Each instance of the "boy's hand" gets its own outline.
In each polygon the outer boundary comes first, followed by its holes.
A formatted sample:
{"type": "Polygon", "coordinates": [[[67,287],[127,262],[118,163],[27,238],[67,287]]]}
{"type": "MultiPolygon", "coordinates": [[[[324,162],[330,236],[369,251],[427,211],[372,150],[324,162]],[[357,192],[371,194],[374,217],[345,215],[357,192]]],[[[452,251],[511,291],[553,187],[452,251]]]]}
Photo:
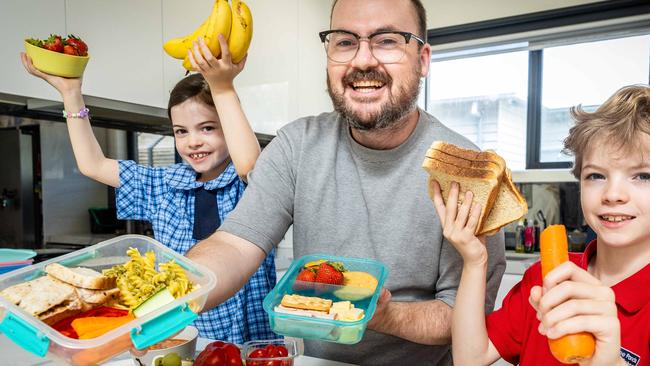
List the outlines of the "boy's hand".
{"type": "Polygon", "coordinates": [[[213,55],[202,37],[195,41],[192,48],[188,50],[188,54],[190,63],[194,69],[202,74],[208,83],[212,93],[218,93],[226,91],[234,90],[233,79],[243,70],[246,60],[246,56],[239,64],[233,64],[228,46],[227,41],[223,35],[219,33],[218,37],[221,50],[221,57],[217,58],[213,55]]]}
{"type": "Polygon", "coordinates": [[[485,265],[487,262],[487,251],[485,245],[485,235],[478,238],[474,234],[478,223],[481,211],[481,206],[473,202],[473,193],[469,191],[465,192],[465,197],[462,205],[458,208],[459,183],[452,182],[447,201],[447,205],[445,205],[438,182],[433,181],[434,194],[433,201],[442,225],[444,237],[451,242],[463,258],[465,265],[472,265],[476,264],[485,265]]]}
{"type": "Polygon", "coordinates": [[[26,53],[22,52],[20,54],[22,63],[26,70],[31,74],[44,80],[50,84],[63,96],[71,94],[77,94],[81,95],[81,90],[82,78],[66,78],[44,73],[35,68],[30,57],[26,53]]]}
{"type": "Polygon", "coordinates": [[[618,365],[622,360],[620,356],[620,324],[618,319],[614,293],[610,288],[604,285],[589,273],[571,262],[566,262],[552,271],[544,278],[543,287],[536,286],[531,289],[529,302],[537,311],[537,316],[541,323],[539,329],[540,333],[552,339],[556,339],[568,334],[583,332],[592,333],[596,339],[596,348],[593,358],[579,365],[584,366],[618,365]]]}

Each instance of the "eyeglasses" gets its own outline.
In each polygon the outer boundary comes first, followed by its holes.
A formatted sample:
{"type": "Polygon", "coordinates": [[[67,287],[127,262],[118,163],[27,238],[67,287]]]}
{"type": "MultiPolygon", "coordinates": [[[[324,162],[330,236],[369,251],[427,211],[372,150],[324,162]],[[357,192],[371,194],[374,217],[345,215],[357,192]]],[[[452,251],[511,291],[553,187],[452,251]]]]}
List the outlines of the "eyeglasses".
{"type": "Polygon", "coordinates": [[[386,64],[399,62],[404,55],[407,46],[412,38],[424,46],[425,42],[413,33],[396,31],[382,31],[376,32],[366,37],[362,37],[355,33],[344,30],[329,30],[320,32],[319,33],[320,38],[324,45],[328,57],[331,61],[339,63],[346,63],[354,59],[359,49],[362,40],[368,40],[371,54],[380,62],[386,64]]]}

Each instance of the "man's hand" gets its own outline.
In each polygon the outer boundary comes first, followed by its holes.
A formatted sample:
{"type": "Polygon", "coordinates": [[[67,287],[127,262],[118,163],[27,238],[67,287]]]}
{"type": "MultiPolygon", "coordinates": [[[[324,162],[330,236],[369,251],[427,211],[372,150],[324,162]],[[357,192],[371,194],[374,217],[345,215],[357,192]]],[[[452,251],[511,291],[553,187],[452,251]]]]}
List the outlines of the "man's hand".
{"type": "Polygon", "coordinates": [[[382,288],[380,296],[378,300],[375,312],[372,319],[368,322],[368,328],[372,329],[376,329],[375,326],[381,324],[384,316],[386,312],[392,297],[390,291],[385,288],[382,288]]]}
{"type": "Polygon", "coordinates": [[[537,310],[537,316],[540,321],[539,332],[551,339],[556,339],[568,334],[583,332],[592,333],[596,339],[596,349],[594,355],[590,360],[580,363],[581,366],[595,366],[618,365],[622,360],[620,356],[620,324],[618,319],[614,293],[609,287],[603,284],[589,273],[571,262],[566,262],[552,271],[544,278],[543,287],[536,286],[531,289],[529,302],[537,310]]]}

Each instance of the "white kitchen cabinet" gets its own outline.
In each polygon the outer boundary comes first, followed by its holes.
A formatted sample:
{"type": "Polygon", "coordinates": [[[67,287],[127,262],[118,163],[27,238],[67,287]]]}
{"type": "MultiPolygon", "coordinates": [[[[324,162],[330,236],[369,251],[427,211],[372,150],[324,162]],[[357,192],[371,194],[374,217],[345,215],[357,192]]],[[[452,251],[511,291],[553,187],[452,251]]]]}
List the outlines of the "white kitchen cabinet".
{"type": "Polygon", "coordinates": [[[157,0],[140,0],[136,1],[122,0],[65,0],[66,31],[80,36],[87,41],[91,58],[85,72],[83,88],[84,94],[105,98],[158,107],[166,107],[166,97],[163,92],[163,66],[161,1],[157,0]]]}
{"type": "Polygon", "coordinates": [[[64,0],[2,0],[0,4],[0,22],[2,29],[0,36],[1,45],[0,54],[1,65],[0,70],[0,93],[19,95],[26,95],[48,99],[59,99],[57,92],[43,81],[28,74],[21,64],[19,53],[24,51],[24,38],[46,38],[52,33],[65,34],[65,11],[64,0]]]}

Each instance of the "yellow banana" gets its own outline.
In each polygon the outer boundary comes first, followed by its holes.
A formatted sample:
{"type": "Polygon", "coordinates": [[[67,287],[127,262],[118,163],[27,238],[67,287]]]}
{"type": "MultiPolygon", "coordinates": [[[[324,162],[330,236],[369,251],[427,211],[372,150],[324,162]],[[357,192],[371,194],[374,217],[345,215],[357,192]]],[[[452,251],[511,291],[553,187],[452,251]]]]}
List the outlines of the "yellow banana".
{"type": "MultiPolygon", "coordinates": [[[[219,57],[221,52],[218,36],[221,33],[227,40],[230,35],[232,19],[232,12],[227,0],[216,0],[213,9],[212,13],[208,21],[207,27],[204,33],[200,35],[205,41],[207,46],[210,50],[214,57],[219,57]]],[[[183,67],[188,70],[192,69],[189,59],[186,55],[183,62],[183,67]]]]}
{"type": "Polygon", "coordinates": [[[172,57],[178,59],[184,59],[187,55],[187,50],[192,46],[192,42],[197,39],[200,35],[204,34],[207,28],[208,24],[210,18],[208,17],[199,27],[190,34],[184,37],[175,38],[171,39],[164,43],[163,48],[166,53],[172,57]]]}
{"type": "Polygon", "coordinates": [[[253,21],[251,12],[248,6],[241,0],[233,0],[232,13],[232,26],[228,45],[231,55],[233,64],[239,63],[246,55],[252,39],[253,31],[253,21]]]}

